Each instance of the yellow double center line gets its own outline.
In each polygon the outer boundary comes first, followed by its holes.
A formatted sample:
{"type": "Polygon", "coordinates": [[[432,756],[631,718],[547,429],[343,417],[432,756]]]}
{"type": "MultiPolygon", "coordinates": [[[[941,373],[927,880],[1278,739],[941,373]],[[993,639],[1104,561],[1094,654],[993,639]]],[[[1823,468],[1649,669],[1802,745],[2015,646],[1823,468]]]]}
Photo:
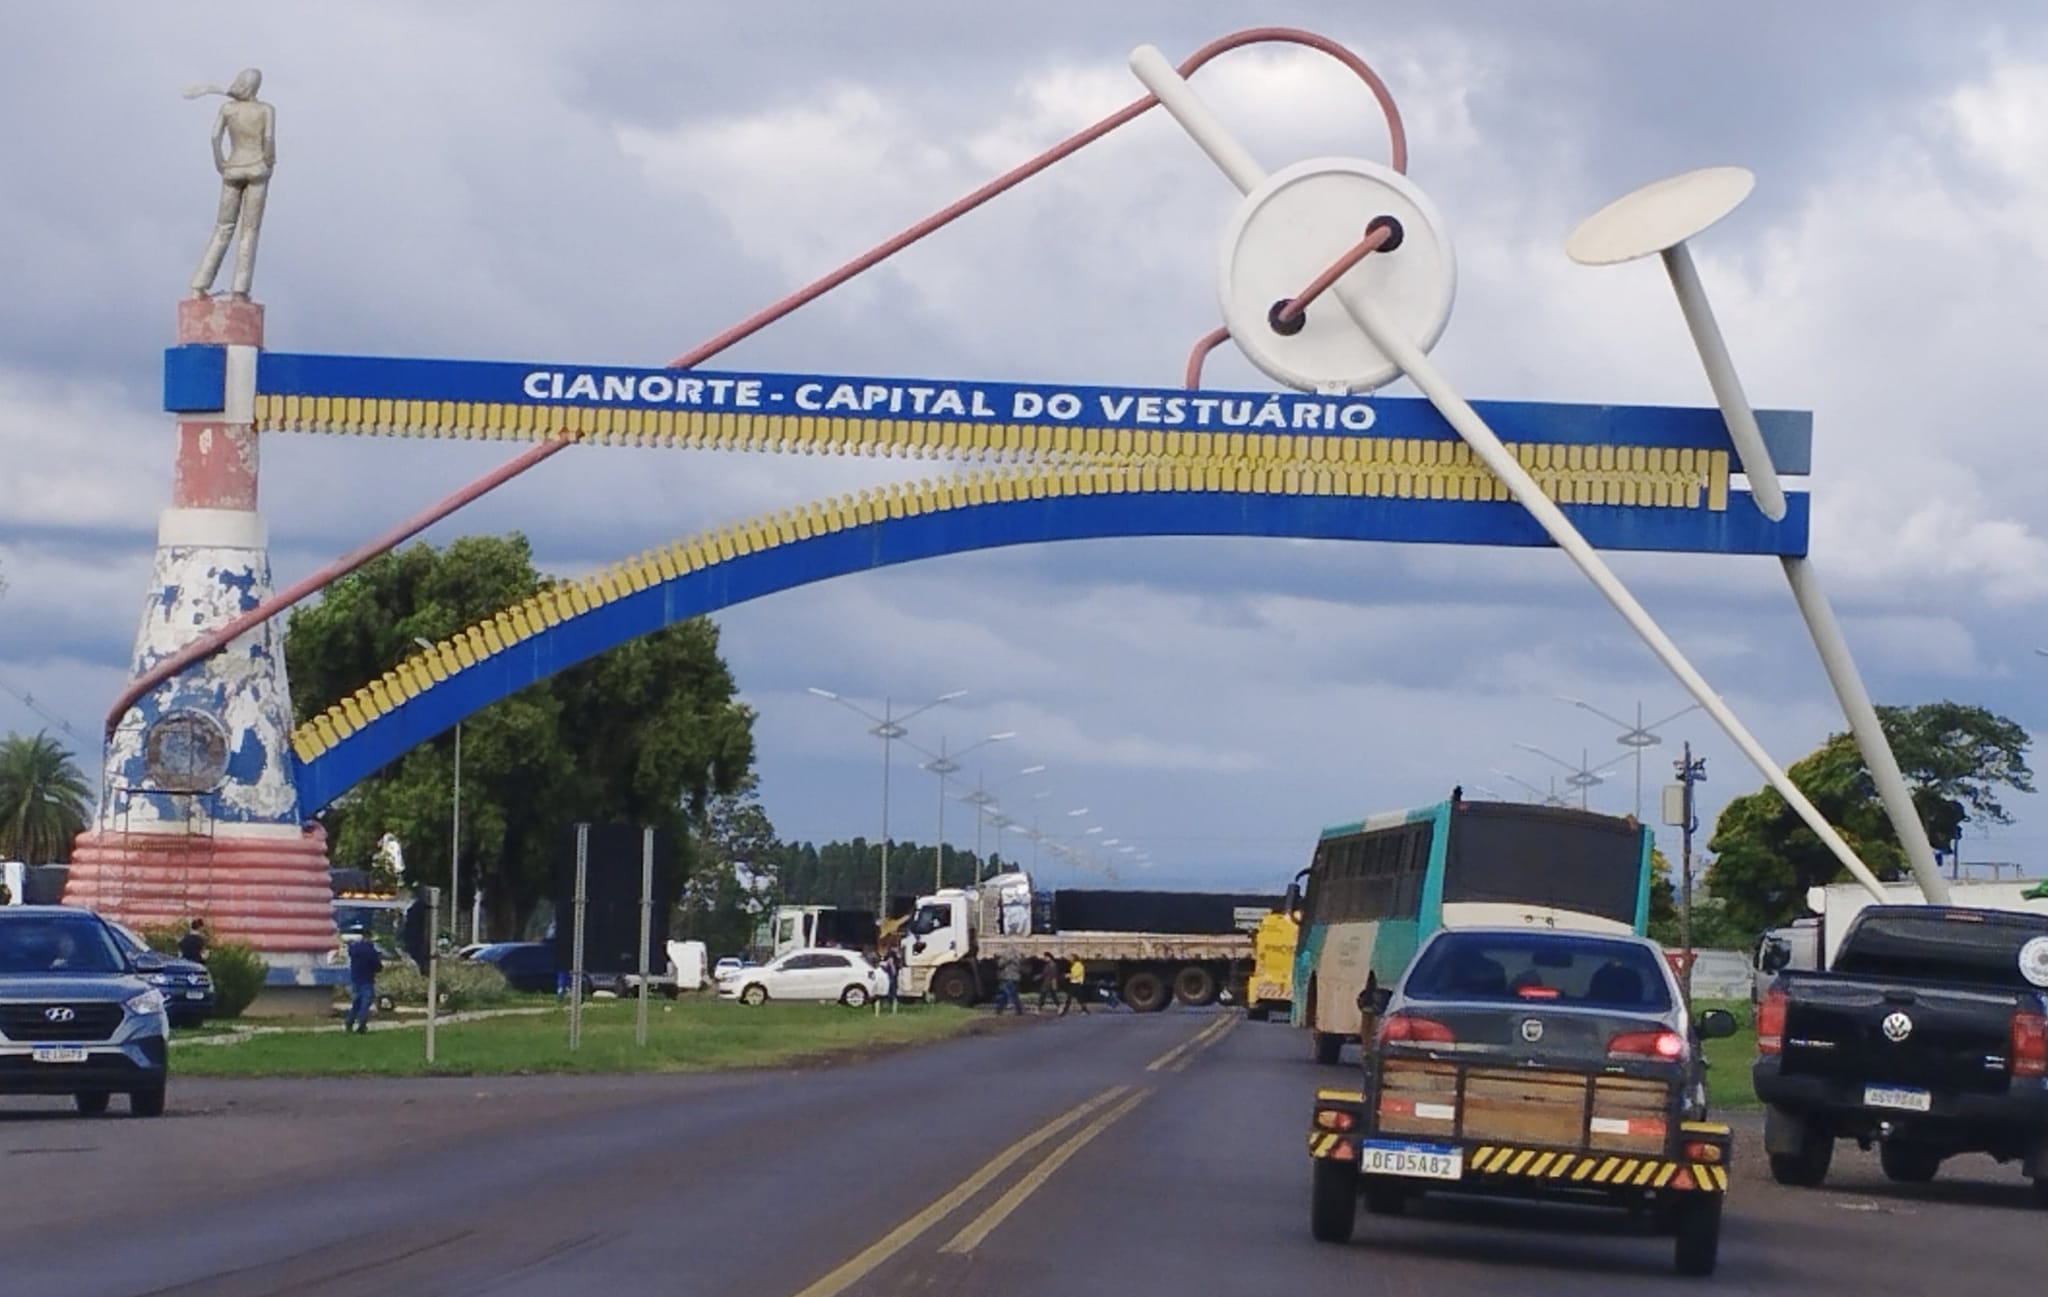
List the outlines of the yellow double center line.
{"type": "Polygon", "coordinates": [[[1193,1037],[1169,1050],[1147,1065],[1147,1071],[1179,1071],[1185,1068],[1195,1055],[1212,1045],[1235,1026],[1239,1019],[1233,1014],[1220,1018],[1193,1037]]]}
{"type": "Polygon", "coordinates": [[[1098,1094],[1011,1145],[947,1193],[846,1262],[798,1292],[794,1297],[834,1297],[865,1277],[992,1183],[997,1177],[1041,1145],[1109,1105],[1116,1104],[1057,1149],[1038,1168],[954,1236],[942,1250],[950,1252],[968,1252],[1081,1147],[1141,1102],[1151,1091],[1120,1085],[1098,1094]]]}

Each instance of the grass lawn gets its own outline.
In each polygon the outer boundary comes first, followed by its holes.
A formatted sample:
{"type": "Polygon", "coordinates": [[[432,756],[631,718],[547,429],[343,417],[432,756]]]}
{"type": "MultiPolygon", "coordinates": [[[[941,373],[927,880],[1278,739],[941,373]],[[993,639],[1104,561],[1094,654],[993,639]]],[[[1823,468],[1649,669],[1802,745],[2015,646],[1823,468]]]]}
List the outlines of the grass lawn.
{"type": "Polygon", "coordinates": [[[172,1065],[176,1075],[231,1077],[485,1075],[703,1071],[783,1064],[935,1040],[963,1033],[987,1017],[947,1006],[905,1006],[894,1015],[836,1005],[772,1004],[756,1007],[686,1000],[650,1003],[647,1045],[634,1045],[635,1006],[631,1001],[585,1004],[579,1050],[569,1051],[567,1009],[446,1025],[436,1029],[436,1063],[429,1069],[424,1060],[424,1032],[418,1028],[354,1034],[306,1031],[259,1035],[239,1044],[177,1050],[172,1065]]]}
{"type": "Polygon", "coordinates": [[[1719,1001],[1701,999],[1693,1003],[1695,1015],[1709,1008],[1724,1008],[1735,1016],[1741,1027],[1734,1036],[1704,1042],[1709,1068],[1708,1076],[1710,1103],[1714,1109],[1753,1108],[1758,1106],[1751,1080],[1751,1065],[1757,1052],[1751,1005],[1747,1000],[1719,1001]]]}

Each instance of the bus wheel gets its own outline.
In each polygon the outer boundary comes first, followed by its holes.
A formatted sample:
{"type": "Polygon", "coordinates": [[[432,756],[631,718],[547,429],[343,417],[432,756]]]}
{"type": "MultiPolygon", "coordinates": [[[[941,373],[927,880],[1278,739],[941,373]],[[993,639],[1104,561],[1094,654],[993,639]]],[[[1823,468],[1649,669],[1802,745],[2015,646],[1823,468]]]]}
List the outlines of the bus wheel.
{"type": "Polygon", "coordinates": [[[1141,1013],[1157,1012],[1165,1008],[1169,1000],[1168,989],[1164,978],[1150,970],[1140,970],[1129,975],[1121,989],[1121,996],[1133,1011],[1141,1013]]]}
{"type": "Polygon", "coordinates": [[[971,1006],[976,1000],[975,982],[970,969],[960,965],[952,965],[940,970],[935,976],[931,984],[931,993],[936,1000],[963,1006],[971,1006]]]}
{"type": "Polygon", "coordinates": [[[1317,1064],[1324,1065],[1335,1065],[1340,1064],[1345,1037],[1341,1034],[1316,1031],[1312,1033],[1314,1057],[1317,1064]]]}
{"type": "Polygon", "coordinates": [[[1206,1007],[1218,1000],[1219,984],[1213,973],[1207,967],[1191,964],[1179,969],[1174,980],[1174,996],[1181,1004],[1193,1007],[1206,1007]]]}

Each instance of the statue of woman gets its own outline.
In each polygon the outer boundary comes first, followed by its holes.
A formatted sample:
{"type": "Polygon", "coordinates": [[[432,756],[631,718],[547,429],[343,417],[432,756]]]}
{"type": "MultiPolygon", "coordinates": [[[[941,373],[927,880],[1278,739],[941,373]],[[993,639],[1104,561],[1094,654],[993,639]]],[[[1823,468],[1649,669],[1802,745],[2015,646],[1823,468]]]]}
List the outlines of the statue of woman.
{"type": "Polygon", "coordinates": [[[259,69],[243,69],[226,90],[213,86],[192,87],[184,92],[188,99],[207,94],[224,94],[227,100],[217,115],[212,140],[215,164],[223,182],[215,229],[190,286],[195,297],[209,295],[230,241],[240,232],[231,288],[233,298],[248,299],[269,178],[275,166],[275,118],[273,106],[254,98],[262,82],[259,69]]]}

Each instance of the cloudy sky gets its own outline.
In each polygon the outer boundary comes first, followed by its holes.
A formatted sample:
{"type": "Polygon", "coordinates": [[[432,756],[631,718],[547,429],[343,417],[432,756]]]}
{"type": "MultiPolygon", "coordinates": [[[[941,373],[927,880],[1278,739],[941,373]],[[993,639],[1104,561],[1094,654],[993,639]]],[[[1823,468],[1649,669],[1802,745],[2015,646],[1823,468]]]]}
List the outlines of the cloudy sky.
{"type": "MultiPolygon", "coordinates": [[[[171,469],[171,424],[158,410],[159,358],[215,204],[205,140],[216,101],[184,102],[180,88],[260,66],[280,138],[255,287],[280,350],[657,365],[1141,92],[1124,60],[1143,41],[1174,58],[1246,23],[1245,6],[1220,4],[358,4],[9,5],[0,58],[0,235],[12,273],[0,348],[0,731],[67,719],[89,748],[124,673],[171,469]]],[[[1258,16],[1338,37],[1382,72],[1407,119],[1413,178],[1436,200],[1456,240],[1460,296],[1435,359],[1469,397],[1706,405],[1712,398],[1654,263],[1594,271],[1567,261],[1563,235],[1611,197],[1674,170],[1734,162],[1757,173],[1755,196],[1694,248],[1752,399],[1816,414],[1814,558],[1878,700],[1981,702],[2036,729],[2047,717],[2048,465],[2035,448],[2048,272],[2048,14],[2017,4],[1653,6],[1587,3],[1264,4],[1258,16]]],[[[784,836],[819,839],[878,832],[882,756],[856,716],[805,692],[815,685],[879,706],[969,690],[911,727],[928,748],[1015,730],[968,761],[1065,832],[1093,825],[1152,859],[1101,851],[1138,885],[1281,886],[1323,824],[1440,797],[1454,782],[1515,797],[1570,773],[1563,763],[1622,761],[1613,726],[1559,698],[1655,721],[1690,701],[1559,552],[1172,539],[1071,544],[942,559],[787,592],[720,614],[726,654],[755,707],[766,805],[784,836]]],[[[1215,249],[1236,195],[1160,112],[719,358],[724,368],[1172,386],[1191,342],[1216,324],[1215,249]]],[[[526,531],[549,569],[572,574],[711,524],[931,466],[572,449],[429,534],[526,531]]],[[[1774,560],[1621,556],[1616,568],[1783,763],[1843,726],[1774,560]]],[[[263,501],[280,585],[499,462],[503,449],[279,434],[264,443],[263,501]]],[[[1268,168],[1330,153],[1384,159],[1386,134],[1365,91],[1319,56],[1267,47],[1212,63],[1195,83],[1268,168]]],[[[1645,768],[1647,806],[1685,739],[1708,759],[1705,815],[1762,779],[1697,711],[1669,725],[1645,768]]],[[[2017,825],[1965,840],[1964,856],[2048,866],[2048,807],[2016,797],[2017,825]]],[[[891,829],[928,842],[939,789],[898,750],[891,829]]],[[[1209,366],[1212,386],[1272,386],[1227,348],[1209,366]]],[[[1618,813],[1633,804],[1633,767],[1623,762],[1589,802],[1618,813]]],[[[955,804],[948,837],[971,845],[972,819],[955,804]]],[[[1083,885],[1101,876],[1048,865],[1048,881],[1083,885]]]]}

